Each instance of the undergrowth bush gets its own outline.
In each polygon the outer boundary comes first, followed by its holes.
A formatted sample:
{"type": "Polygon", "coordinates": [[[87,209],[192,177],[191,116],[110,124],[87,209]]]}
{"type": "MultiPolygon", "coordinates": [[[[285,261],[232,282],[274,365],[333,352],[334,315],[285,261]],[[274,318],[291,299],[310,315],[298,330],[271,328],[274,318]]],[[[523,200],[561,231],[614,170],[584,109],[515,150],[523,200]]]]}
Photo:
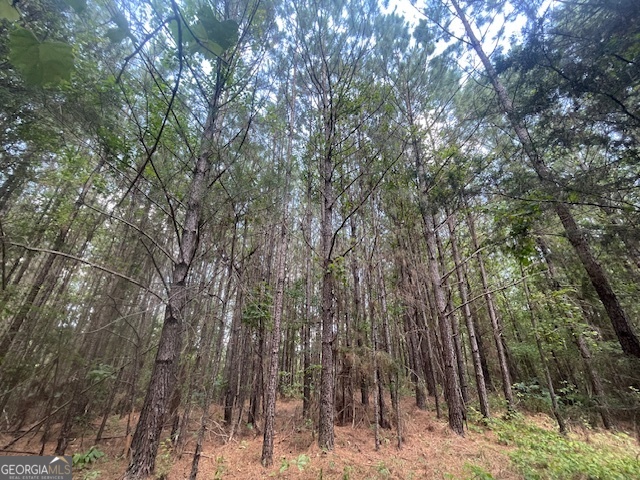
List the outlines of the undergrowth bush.
{"type": "Polygon", "coordinates": [[[623,434],[608,434],[593,444],[538,427],[521,418],[516,418],[509,421],[495,419],[489,420],[489,426],[496,434],[500,443],[518,448],[509,455],[524,480],[619,480],[640,479],[640,462],[637,457],[637,450],[631,437],[623,434]]]}

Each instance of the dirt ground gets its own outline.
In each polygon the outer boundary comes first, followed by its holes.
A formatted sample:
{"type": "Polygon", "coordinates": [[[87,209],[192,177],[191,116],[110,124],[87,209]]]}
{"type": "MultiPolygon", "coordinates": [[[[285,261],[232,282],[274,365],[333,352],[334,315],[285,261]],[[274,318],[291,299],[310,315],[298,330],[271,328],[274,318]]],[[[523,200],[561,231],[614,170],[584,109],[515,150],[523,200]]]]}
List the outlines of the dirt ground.
{"type": "MultiPolygon", "coordinates": [[[[318,449],[312,426],[302,419],[301,402],[296,400],[280,400],[277,405],[274,465],[268,469],[261,466],[262,434],[246,424],[232,436],[221,428],[222,411],[215,407],[199,467],[198,479],[253,479],[272,478],[295,479],[453,479],[474,478],[472,466],[480,467],[498,479],[510,480],[519,478],[510,465],[508,457],[509,448],[499,444],[491,433],[471,425],[464,438],[450,432],[445,419],[437,419],[433,411],[419,411],[410,397],[401,401],[403,447],[398,451],[396,429],[381,430],[382,446],[375,451],[373,430],[367,417],[371,412],[361,411],[356,413],[356,422],[335,428],[335,449],[329,453],[318,449]]],[[[115,416],[109,420],[102,440],[95,446],[106,454],[88,467],[74,472],[74,479],[87,480],[100,479],[115,480],[121,478],[127,463],[124,453],[127,440],[124,436],[126,421],[115,416]]],[[[194,420],[182,453],[178,456],[167,441],[161,445],[156,465],[156,477],[171,480],[182,480],[189,477],[195,444],[199,415],[193,415],[194,420]]],[[[74,439],[66,454],[83,453],[92,447],[99,420],[89,427],[84,435],[74,439]]],[[[41,434],[29,434],[9,448],[15,452],[40,452],[41,434]]],[[[54,453],[56,435],[53,431],[44,453],[49,455],[54,453]]],[[[12,438],[4,434],[0,439],[4,447],[12,438]]]]}

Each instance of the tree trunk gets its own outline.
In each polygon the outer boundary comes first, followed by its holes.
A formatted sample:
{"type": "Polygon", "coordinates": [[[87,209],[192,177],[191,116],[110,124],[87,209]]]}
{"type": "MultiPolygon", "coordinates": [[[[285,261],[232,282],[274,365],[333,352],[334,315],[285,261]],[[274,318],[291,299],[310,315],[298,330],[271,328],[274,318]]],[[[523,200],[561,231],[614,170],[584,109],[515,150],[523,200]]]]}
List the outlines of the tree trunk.
{"type": "Polygon", "coordinates": [[[287,146],[284,167],[285,174],[283,196],[282,217],[278,242],[278,249],[276,265],[276,291],[274,305],[269,377],[267,382],[265,404],[265,419],[261,462],[264,467],[269,467],[273,464],[274,430],[278,379],[279,375],[278,356],[280,344],[280,335],[283,312],[287,254],[288,248],[288,207],[290,200],[290,185],[295,114],[295,67],[294,69],[291,100],[289,107],[289,118],[287,146]]]}
{"type": "Polygon", "coordinates": [[[452,430],[459,435],[464,435],[464,420],[466,415],[463,401],[461,397],[457,368],[457,362],[451,322],[452,312],[449,311],[442,278],[436,258],[437,250],[435,235],[435,227],[432,216],[423,210],[423,219],[425,223],[425,238],[427,243],[429,276],[433,286],[442,345],[444,366],[444,376],[443,381],[448,409],[449,424],[452,430]]]}
{"type": "MultiPolygon", "coordinates": [[[[310,418],[311,410],[311,386],[312,382],[311,361],[311,308],[313,292],[312,262],[308,260],[305,264],[305,297],[304,324],[302,329],[303,343],[303,416],[305,420],[310,418]]],[[[312,214],[311,208],[312,196],[312,187],[311,176],[307,174],[306,197],[306,208],[303,231],[303,235],[308,242],[308,248],[306,253],[309,260],[313,257],[313,248],[311,242],[311,236],[312,214]]]]}
{"type": "MultiPolygon", "coordinates": [[[[336,335],[335,326],[334,286],[335,282],[333,270],[334,266],[332,262],[333,240],[333,219],[334,197],[332,179],[334,168],[333,161],[334,111],[324,111],[324,134],[325,150],[321,159],[320,172],[322,207],[322,215],[320,225],[322,269],[321,310],[322,331],[321,336],[321,367],[319,424],[318,443],[319,447],[328,450],[332,450],[334,446],[334,407],[335,385],[333,348],[336,335]]],[[[328,101],[325,97],[324,105],[328,105],[328,101]]]]}
{"type": "Polygon", "coordinates": [[[511,378],[502,336],[502,325],[495,307],[493,297],[490,291],[487,279],[487,275],[482,255],[479,250],[479,246],[475,230],[474,222],[470,212],[467,212],[467,220],[473,247],[476,252],[478,265],[483,289],[494,337],[502,379],[503,388],[503,392],[508,405],[508,409],[514,409],[514,401],[511,386],[511,378]]]}
{"type": "Polygon", "coordinates": [[[563,418],[560,413],[559,406],[553,383],[538,331],[537,323],[529,290],[522,266],[520,266],[524,290],[531,321],[532,328],[542,367],[549,392],[552,408],[552,412],[557,421],[560,433],[565,435],[566,431],[566,426],[563,418]]]}
{"type": "Polygon", "coordinates": [[[472,356],[481,413],[485,418],[490,416],[487,390],[485,382],[479,348],[476,336],[474,322],[471,311],[469,301],[469,296],[466,283],[462,269],[462,263],[458,249],[455,233],[455,215],[451,214],[448,219],[448,224],[450,236],[450,241],[457,279],[459,293],[463,308],[462,307],[468,333],[472,356]]]}
{"type": "MultiPolygon", "coordinates": [[[[448,312],[451,312],[451,322],[454,345],[456,356],[458,373],[462,398],[465,405],[469,403],[468,384],[466,372],[466,367],[464,361],[462,336],[457,315],[455,313],[453,305],[451,288],[449,284],[449,275],[443,279],[443,286],[447,295],[448,303],[448,312]]],[[[447,271],[447,267],[444,258],[444,249],[437,228],[435,232],[436,243],[438,251],[438,260],[443,271],[447,271]]],[[[434,226],[437,222],[437,218],[434,214],[433,219],[434,226]]]]}
{"type": "MultiPolygon", "coordinates": [[[[374,392],[373,396],[374,418],[374,447],[377,452],[380,448],[381,443],[380,438],[380,421],[381,414],[379,401],[380,397],[378,393],[379,389],[378,363],[377,350],[378,337],[377,330],[377,322],[374,313],[374,303],[371,297],[371,288],[369,288],[370,321],[371,325],[371,340],[372,344],[371,349],[373,376],[373,388],[374,392]]],[[[369,270],[369,278],[371,274],[369,270]]],[[[371,282],[370,277],[368,282],[371,282]]]]}
{"type": "Polygon", "coordinates": [[[147,392],[132,443],[132,458],[125,474],[125,480],[144,479],[153,473],[163,425],[176,384],[182,345],[184,314],[188,299],[187,277],[197,251],[202,203],[208,184],[211,159],[213,155],[212,144],[214,132],[215,114],[211,110],[205,132],[205,147],[197,159],[195,171],[189,190],[186,215],[181,236],[179,257],[173,268],[173,272],[159,345],[147,392]]]}

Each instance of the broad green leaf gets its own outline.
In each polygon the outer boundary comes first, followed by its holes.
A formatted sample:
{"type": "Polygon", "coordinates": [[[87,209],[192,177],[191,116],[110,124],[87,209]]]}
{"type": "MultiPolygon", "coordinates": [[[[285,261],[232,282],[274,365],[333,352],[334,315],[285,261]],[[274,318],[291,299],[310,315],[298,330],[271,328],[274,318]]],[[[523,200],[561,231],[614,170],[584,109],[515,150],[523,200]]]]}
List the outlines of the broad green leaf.
{"type": "MultiPolygon", "coordinates": [[[[238,24],[232,20],[226,20],[222,22],[216,19],[212,10],[208,7],[202,7],[198,12],[198,21],[188,28],[182,28],[184,42],[191,53],[200,52],[208,56],[219,57],[228,49],[236,43],[238,39],[238,24]]],[[[177,25],[172,25],[173,34],[177,39],[177,25]]]]}
{"type": "Polygon", "coordinates": [[[228,49],[236,43],[238,39],[238,24],[232,20],[227,20],[220,22],[215,16],[211,8],[203,7],[198,11],[198,16],[201,24],[204,28],[208,39],[217,44],[224,50],[228,49]]]}
{"type": "Polygon", "coordinates": [[[83,12],[86,9],[87,5],[86,0],[65,0],[65,3],[71,7],[75,12],[79,14],[83,12]]]}
{"type": "Polygon", "coordinates": [[[40,44],[40,59],[42,67],[42,73],[43,83],[58,83],[61,79],[70,80],[71,72],[73,68],[74,62],[71,45],[61,42],[45,42],[40,44]]]}
{"type": "Polygon", "coordinates": [[[62,42],[39,42],[33,33],[23,28],[18,28],[10,33],[9,49],[10,47],[9,60],[23,76],[28,83],[39,85],[54,84],[64,79],[69,80],[74,63],[71,46],[62,42]]]}
{"type": "Polygon", "coordinates": [[[10,50],[9,57],[10,62],[24,75],[31,78],[37,74],[39,59],[39,42],[32,32],[23,28],[18,28],[10,33],[10,39],[9,46],[10,50]]]}
{"type": "Polygon", "coordinates": [[[0,0],[0,19],[3,18],[12,22],[18,21],[20,19],[20,15],[19,11],[15,8],[10,0],[0,0]]]}

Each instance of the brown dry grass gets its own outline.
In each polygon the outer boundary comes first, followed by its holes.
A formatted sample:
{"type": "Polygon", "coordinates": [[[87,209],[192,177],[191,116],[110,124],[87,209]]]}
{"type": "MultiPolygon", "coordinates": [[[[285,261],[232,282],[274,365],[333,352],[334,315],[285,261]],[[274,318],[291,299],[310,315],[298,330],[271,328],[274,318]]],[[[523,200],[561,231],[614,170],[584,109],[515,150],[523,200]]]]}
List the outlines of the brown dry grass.
{"type": "MultiPolygon", "coordinates": [[[[410,397],[402,400],[404,443],[401,451],[396,448],[395,430],[381,430],[382,445],[379,451],[375,451],[373,433],[366,416],[371,414],[365,410],[356,413],[356,426],[335,426],[335,449],[331,452],[323,452],[318,448],[311,427],[305,424],[301,415],[301,401],[279,400],[277,409],[274,466],[266,469],[260,465],[262,435],[246,426],[229,440],[226,433],[217,425],[223,415],[220,410],[214,408],[211,429],[207,433],[198,479],[260,479],[264,478],[301,479],[445,479],[473,478],[468,465],[476,465],[491,473],[497,479],[518,479],[508,460],[508,448],[498,444],[492,434],[473,427],[462,438],[450,432],[445,419],[436,419],[434,412],[418,410],[410,397]],[[304,466],[298,467],[297,460],[309,460],[304,466]]],[[[125,421],[114,417],[109,421],[104,437],[113,437],[100,442],[97,447],[107,454],[90,469],[74,473],[74,478],[81,479],[92,472],[100,472],[95,478],[114,480],[121,478],[127,463],[123,453],[126,440],[123,436],[125,421]]],[[[157,473],[165,473],[167,480],[183,480],[189,476],[195,443],[196,420],[181,457],[177,459],[167,447],[161,447],[157,462],[157,473]]],[[[17,451],[38,451],[40,447],[40,435],[26,437],[11,447],[17,451]]],[[[93,432],[88,431],[85,436],[76,438],[69,448],[68,453],[86,452],[92,444],[93,432]]],[[[45,454],[52,454],[55,448],[55,440],[47,444],[45,454]]],[[[5,444],[10,440],[4,435],[0,440],[5,444]]]]}

